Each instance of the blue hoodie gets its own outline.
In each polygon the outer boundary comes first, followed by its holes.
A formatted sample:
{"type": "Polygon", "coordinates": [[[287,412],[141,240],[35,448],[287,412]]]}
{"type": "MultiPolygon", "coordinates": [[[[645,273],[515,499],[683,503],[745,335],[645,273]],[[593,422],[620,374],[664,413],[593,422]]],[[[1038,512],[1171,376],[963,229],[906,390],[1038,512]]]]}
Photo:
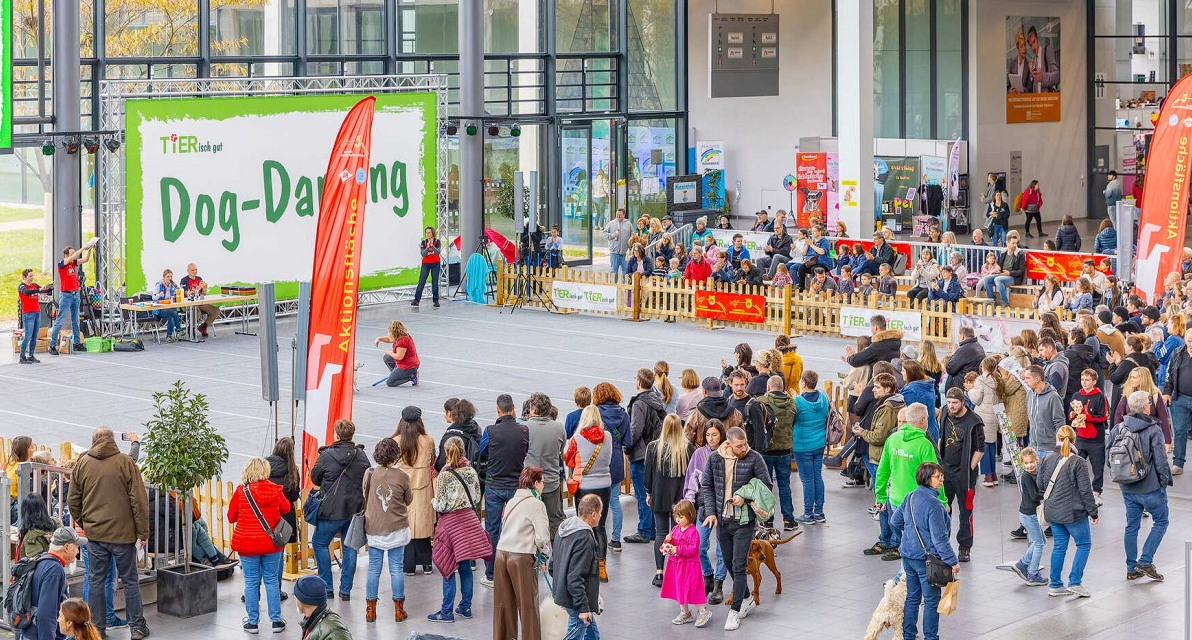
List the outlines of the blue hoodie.
{"type": "Polygon", "coordinates": [[[926,560],[925,545],[947,565],[956,566],[959,561],[949,542],[950,534],[950,517],[939,499],[938,491],[919,485],[914,491],[903,499],[902,505],[895,511],[891,521],[892,526],[902,531],[902,540],[898,550],[904,559],[926,560]]]}
{"type": "Polygon", "coordinates": [[[614,435],[610,441],[613,445],[612,460],[610,467],[611,480],[614,486],[622,482],[625,476],[623,451],[629,449],[632,444],[632,435],[627,412],[619,405],[608,402],[597,405],[605,430],[614,435]]]}
{"type": "Polygon", "coordinates": [[[934,381],[930,379],[907,382],[899,391],[907,405],[918,402],[924,405],[928,410],[928,422],[927,431],[933,442],[939,442],[939,429],[935,410],[936,406],[937,392],[934,381]]]}
{"type": "Polygon", "coordinates": [[[792,451],[799,453],[822,451],[826,444],[826,424],[829,408],[827,396],[819,391],[815,391],[808,394],[800,394],[795,397],[796,416],[793,427],[792,446],[792,451]]]}

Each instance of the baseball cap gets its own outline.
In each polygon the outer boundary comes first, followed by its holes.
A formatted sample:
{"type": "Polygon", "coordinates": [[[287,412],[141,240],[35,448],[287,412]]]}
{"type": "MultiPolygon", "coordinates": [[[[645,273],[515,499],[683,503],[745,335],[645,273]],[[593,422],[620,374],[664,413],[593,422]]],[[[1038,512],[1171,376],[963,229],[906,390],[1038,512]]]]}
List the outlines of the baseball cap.
{"type": "Polygon", "coordinates": [[[69,544],[80,546],[88,544],[88,540],[84,537],[80,536],[75,529],[66,526],[57,528],[53,533],[50,542],[51,546],[63,546],[69,544]]]}
{"type": "Polygon", "coordinates": [[[966,398],[963,390],[959,388],[951,388],[946,393],[946,399],[957,399],[962,401],[966,398]]]}
{"type": "Polygon", "coordinates": [[[1147,317],[1154,321],[1159,321],[1161,316],[1160,310],[1153,306],[1149,306],[1142,310],[1142,315],[1147,317]]]}
{"type": "Polygon", "coordinates": [[[714,396],[723,393],[723,388],[720,380],[715,377],[708,377],[703,380],[701,385],[703,390],[710,396],[714,396]]]}

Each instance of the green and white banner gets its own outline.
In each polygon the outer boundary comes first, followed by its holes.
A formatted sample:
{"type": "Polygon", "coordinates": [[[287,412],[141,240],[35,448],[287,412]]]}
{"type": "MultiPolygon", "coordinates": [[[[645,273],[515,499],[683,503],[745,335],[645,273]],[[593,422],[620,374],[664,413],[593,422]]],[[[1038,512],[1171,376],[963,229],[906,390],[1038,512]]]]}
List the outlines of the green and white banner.
{"type": "Polygon", "coordinates": [[[552,284],[551,294],[552,300],[558,308],[615,313],[617,309],[617,286],[578,283],[555,280],[552,284]]]}
{"type": "Polygon", "coordinates": [[[903,340],[917,342],[923,340],[922,314],[918,312],[906,312],[845,306],[840,308],[839,317],[841,335],[847,336],[867,336],[871,334],[869,323],[872,316],[880,314],[886,318],[888,329],[903,331],[903,340]]]}
{"type": "MultiPolygon", "coordinates": [[[[310,278],[320,198],[329,152],[345,113],[365,95],[340,95],[130,100],[126,102],[126,291],[133,293],[152,287],[166,267],[183,274],[188,263],[195,263],[204,279],[213,285],[265,282],[293,283],[310,278]]],[[[415,283],[420,266],[419,243],[424,226],[436,226],[437,127],[435,94],[429,93],[377,94],[371,161],[367,177],[368,216],[363,230],[360,289],[372,289],[415,283]]],[[[277,292],[283,297],[293,296],[297,285],[280,284],[277,292]]]]}

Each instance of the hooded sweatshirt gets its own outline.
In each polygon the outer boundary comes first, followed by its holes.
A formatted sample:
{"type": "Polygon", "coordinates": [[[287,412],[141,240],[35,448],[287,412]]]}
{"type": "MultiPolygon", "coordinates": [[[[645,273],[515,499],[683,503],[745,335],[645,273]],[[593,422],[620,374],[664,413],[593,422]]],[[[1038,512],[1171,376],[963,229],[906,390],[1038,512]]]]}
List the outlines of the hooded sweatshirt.
{"type": "Polygon", "coordinates": [[[580,612],[596,612],[599,600],[599,584],[596,550],[596,539],[591,527],[577,516],[572,516],[563,521],[560,525],[553,543],[553,555],[550,562],[554,588],[554,602],[560,606],[580,612]]]}
{"type": "Polygon", "coordinates": [[[699,402],[688,418],[685,429],[689,436],[700,433],[710,419],[718,419],[723,423],[726,431],[730,428],[743,426],[743,415],[731,405],[727,397],[720,396],[716,397],[708,396],[699,402]]]}
{"type": "Polygon", "coordinates": [[[582,429],[568,441],[564,458],[572,476],[578,472],[583,472],[595,452],[595,458],[587,473],[583,474],[580,480],[580,489],[593,490],[607,488],[612,485],[611,472],[611,463],[613,458],[614,442],[609,433],[599,425],[593,424],[582,429]],[[596,448],[599,443],[600,451],[596,454],[596,448]]]}
{"type": "Polygon", "coordinates": [[[799,453],[820,451],[826,446],[826,438],[827,418],[829,410],[827,395],[817,390],[809,393],[803,393],[795,398],[796,416],[793,431],[792,450],[799,453]]]}
{"type": "MultiPolygon", "coordinates": [[[[924,430],[909,424],[904,424],[886,439],[875,481],[875,495],[877,503],[882,504],[888,502],[895,507],[900,506],[904,498],[917,487],[915,476],[918,468],[923,462],[938,462],[935,447],[928,438],[924,430]]],[[[947,504],[942,484],[937,496],[942,504],[947,504]]]]}
{"type": "Polygon", "coordinates": [[[1055,448],[1055,441],[1057,432],[1060,427],[1066,424],[1066,413],[1063,402],[1052,385],[1047,384],[1041,393],[1037,393],[1027,388],[1027,408],[1030,427],[1029,432],[1029,444],[1040,452],[1053,452],[1055,448]]]}
{"type": "Polygon", "coordinates": [[[898,427],[897,418],[898,412],[906,406],[903,396],[899,394],[893,394],[883,400],[874,413],[869,429],[862,431],[860,435],[869,445],[868,451],[869,461],[875,464],[879,463],[882,457],[884,445],[891,433],[898,427]]]}
{"type": "Polygon", "coordinates": [[[791,453],[793,445],[793,429],[797,419],[797,404],[795,399],[781,391],[772,391],[766,393],[758,398],[757,402],[765,405],[776,420],[769,441],[765,455],[785,455],[791,453]]]}
{"type": "Polygon", "coordinates": [[[640,392],[629,403],[630,424],[632,432],[629,456],[631,463],[644,460],[647,446],[661,431],[662,420],[666,413],[666,408],[661,395],[651,388],[640,392]],[[646,433],[649,428],[654,428],[655,433],[646,433]],[[663,418],[656,417],[660,412],[663,418]],[[656,418],[657,423],[653,423],[656,418]]]}
{"type": "Polygon", "coordinates": [[[629,424],[629,414],[617,404],[610,402],[599,404],[598,408],[604,428],[612,437],[608,443],[611,447],[610,477],[612,484],[618,484],[625,478],[624,463],[624,451],[628,449],[632,442],[632,435],[629,424]]]}
{"type": "Polygon", "coordinates": [[[1118,485],[1123,493],[1140,494],[1149,493],[1172,485],[1173,478],[1164,447],[1164,437],[1158,420],[1146,414],[1130,413],[1124,417],[1122,423],[1115,429],[1124,429],[1138,434],[1142,444],[1142,455],[1148,467],[1147,476],[1138,482],[1118,485]]]}
{"type": "Polygon", "coordinates": [[[120,452],[114,440],[103,440],[80,457],[73,470],[68,495],[68,505],[75,520],[87,533],[89,540],[114,544],[126,544],[149,538],[149,517],[147,492],[137,465],[131,457],[120,452]]]}

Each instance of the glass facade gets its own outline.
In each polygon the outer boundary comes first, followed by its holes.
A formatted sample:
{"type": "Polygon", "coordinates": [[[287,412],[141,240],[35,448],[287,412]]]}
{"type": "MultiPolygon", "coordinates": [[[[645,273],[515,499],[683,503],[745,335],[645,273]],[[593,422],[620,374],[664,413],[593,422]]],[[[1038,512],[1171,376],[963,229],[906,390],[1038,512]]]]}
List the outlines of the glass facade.
{"type": "Polygon", "coordinates": [[[965,135],[967,83],[963,62],[968,38],[966,17],[969,0],[874,0],[874,135],[883,138],[923,139],[954,139],[965,135]]]}
{"type": "MultiPolygon", "coordinates": [[[[565,211],[579,211],[584,220],[572,221],[578,260],[592,258],[591,242],[578,242],[616,206],[661,216],[659,184],[680,169],[678,147],[686,129],[685,54],[686,3],[675,0],[483,0],[485,124],[498,124],[501,134],[485,138],[486,221],[500,230],[512,230],[513,222],[505,198],[513,171],[538,171],[543,221],[559,225],[565,211]],[[560,188],[566,164],[581,166],[583,181],[602,173],[601,195],[582,210],[568,206],[576,194],[560,188]],[[583,160],[563,156],[574,155],[579,133],[587,140],[583,160]],[[511,135],[516,122],[521,136],[511,135]]],[[[458,0],[225,0],[201,4],[191,0],[80,0],[84,120],[94,117],[100,79],[328,76],[436,73],[449,76],[449,114],[460,117],[458,106],[458,0]]],[[[37,3],[18,3],[15,64],[17,132],[31,138],[50,124],[38,99],[37,67],[37,3]]],[[[452,173],[448,214],[454,225],[458,212],[458,140],[447,139],[452,173]]],[[[34,154],[31,147],[17,153],[34,154]]]]}

